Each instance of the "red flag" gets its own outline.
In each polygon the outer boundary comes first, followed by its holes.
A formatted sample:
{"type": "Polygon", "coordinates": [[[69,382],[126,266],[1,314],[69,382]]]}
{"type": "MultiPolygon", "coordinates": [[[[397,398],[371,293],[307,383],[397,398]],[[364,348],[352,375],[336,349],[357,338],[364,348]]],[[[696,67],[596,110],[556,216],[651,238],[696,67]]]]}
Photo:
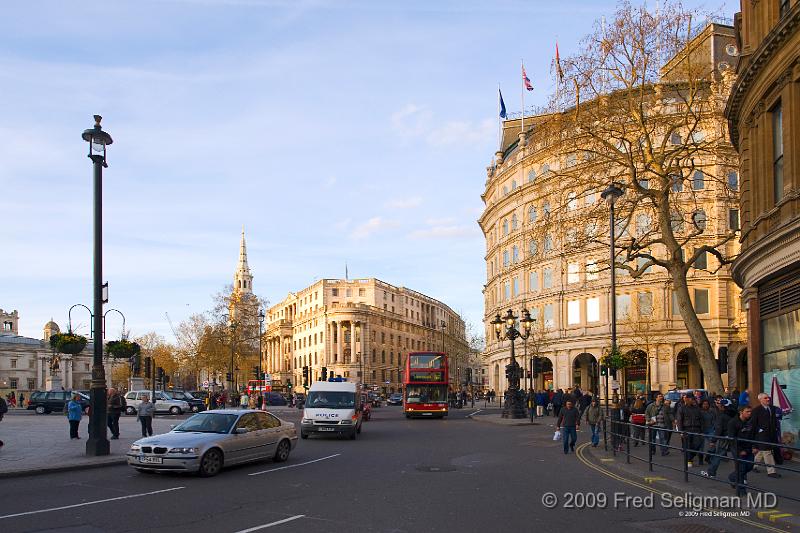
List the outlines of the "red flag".
{"type": "Polygon", "coordinates": [[[560,59],[558,45],[556,41],[555,63],[557,75],[559,79],[559,82],[563,82],[564,78],[564,74],[560,64],[560,59]]]}
{"type": "Polygon", "coordinates": [[[522,75],[524,86],[528,91],[532,91],[533,87],[531,83],[529,78],[527,77],[523,64],[522,69],[522,75]]]}

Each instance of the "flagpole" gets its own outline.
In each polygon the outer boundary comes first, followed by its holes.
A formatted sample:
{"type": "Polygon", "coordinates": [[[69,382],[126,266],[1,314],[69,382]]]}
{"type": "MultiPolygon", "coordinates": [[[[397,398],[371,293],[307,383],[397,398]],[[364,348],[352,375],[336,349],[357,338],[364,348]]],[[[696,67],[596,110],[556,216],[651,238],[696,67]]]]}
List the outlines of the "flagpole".
{"type": "Polygon", "coordinates": [[[498,112],[497,110],[498,122],[498,150],[502,150],[502,117],[500,116],[501,110],[501,106],[500,99],[501,91],[500,84],[498,81],[498,97],[497,104],[498,112]]]}
{"type": "Polygon", "coordinates": [[[521,133],[524,133],[524,99],[525,85],[524,62],[521,58],[521,103],[522,107],[521,120],[521,133]]]}

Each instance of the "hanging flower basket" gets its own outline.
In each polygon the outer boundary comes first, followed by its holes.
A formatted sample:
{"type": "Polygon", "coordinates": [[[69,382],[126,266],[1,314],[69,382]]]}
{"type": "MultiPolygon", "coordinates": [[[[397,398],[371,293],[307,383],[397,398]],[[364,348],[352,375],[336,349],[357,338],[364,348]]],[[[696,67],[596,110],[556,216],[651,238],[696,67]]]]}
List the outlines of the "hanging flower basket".
{"type": "Polygon", "coordinates": [[[129,359],[134,356],[139,354],[141,352],[141,348],[139,344],[125,339],[117,341],[110,341],[105,345],[106,353],[111,357],[117,359],[129,359]]]}
{"type": "Polygon", "coordinates": [[[610,351],[602,356],[601,356],[600,360],[600,364],[609,368],[616,369],[620,369],[624,368],[630,364],[629,358],[624,355],[618,350],[613,350],[615,351],[610,351]]]}
{"type": "Polygon", "coordinates": [[[87,344],[87,339],[83,336],[69,332],[67,333],[63,333],[55,334],[50,337],[50,346],[60,353],[75,355],[83,351],[87,344]]]}

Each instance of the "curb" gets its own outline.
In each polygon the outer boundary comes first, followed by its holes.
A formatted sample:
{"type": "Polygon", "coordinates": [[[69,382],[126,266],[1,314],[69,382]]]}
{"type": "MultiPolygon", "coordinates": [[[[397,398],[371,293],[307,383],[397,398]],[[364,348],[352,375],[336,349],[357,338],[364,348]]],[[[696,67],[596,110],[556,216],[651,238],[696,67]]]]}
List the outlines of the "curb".
{"type": "Polygon", "coordinates": [[[465,417],[478,422],[500,426],[523,427],[527,427],[542,426],[543,424],[535,422],[531,423],[527,418],[525,422],[501,422],[501,420],[506,420],[508,419],[497,418],[493,415],[480,415],[476,416],[471,416],[465,417]]]}
{"type": "Polygon", "coordinates": [[[100,462],[58,466],[46,468],[18,470],[4,472],[0,472],[0,479],[33,476],[79,470],[100,468],[127,464],[127,458],[116,458],[112,460],[100,462]]]}

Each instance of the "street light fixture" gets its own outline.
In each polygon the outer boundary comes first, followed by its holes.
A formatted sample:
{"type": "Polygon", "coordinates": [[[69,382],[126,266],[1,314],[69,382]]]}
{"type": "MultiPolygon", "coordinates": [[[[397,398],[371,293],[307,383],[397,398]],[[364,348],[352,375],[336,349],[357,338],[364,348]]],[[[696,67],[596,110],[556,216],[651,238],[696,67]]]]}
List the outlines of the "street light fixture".
{"type": "Polygon", "coordinates": [[[513,314],[512,310],[508,309],[507,313],[501,318],[499,312],[491,323],[494,327],[497,340],[507,339],[511,341],[511,363],[506,366],[506,374],[509,384],[505,396],[502,414],[502,418],[526,418],[525,402],[520,389],[521,368],[515,357],[514,342],[517,338],[527,339],[530,335],[534,320],[527,309],[522,310],[523,317],[520,321],[521,331],[516,326],[518,317],[513,314]]]}
{"type": "Polygon", "coordinates": [[[234,366],[235,344],[235,334],[237,327],[236,321],[228,314],[223,314],[222,318],[227,321],[231,334],[231,352],[228,377],[228,392],[230,399],[231,405],[233,405],[234,379],[234,366]]]}
{"type": "Polygon", "coordinates": [[[88,156],[93,162],[94,213],[93,220],[94,230],[93,317],[93,359],[90,401],[91,409],[90,436],[86,443],[86,455],[93,456],[109,455],[111,446],[106,433],[107,404],[105,371],[103,364],[102,324],[103,318],[102,243],[102,169],[107,168],[106,147],[113,143],[111,136],[103,130],[100,123],[103,118],[99,115],[94,115],[95,125],[82,133],[82,138],[89,143],[88,156]]]}
{"type": "MultiPolygon", "coordinates": [[[[611,353],[615,354],[617,349],[616,332],[616,298],[615,237],[616,230],[615,225],[615,203],[625,193],[619,184],[613,182],[601,193],[601,197],[608,202],[610,211],[610,278],[611,282],[610,286],[611,308],[611,353]]],[[[607,416],[609,412],[609,400],[608,373],[606,372],[605,380],[606,408],[607,416]]]]}
{"type": "Polygon", "coordinates": [[[259,357],[258,376],[257,387],[260,391],[262,402],[270,397],[266,392],[266,383],[263,363],[262,342],[264,321],[266,317],[263,309],[259,309],[258,317],[259,323],[259,357]],[[259,384],[264,381],[263,388],[259,384]]]}

